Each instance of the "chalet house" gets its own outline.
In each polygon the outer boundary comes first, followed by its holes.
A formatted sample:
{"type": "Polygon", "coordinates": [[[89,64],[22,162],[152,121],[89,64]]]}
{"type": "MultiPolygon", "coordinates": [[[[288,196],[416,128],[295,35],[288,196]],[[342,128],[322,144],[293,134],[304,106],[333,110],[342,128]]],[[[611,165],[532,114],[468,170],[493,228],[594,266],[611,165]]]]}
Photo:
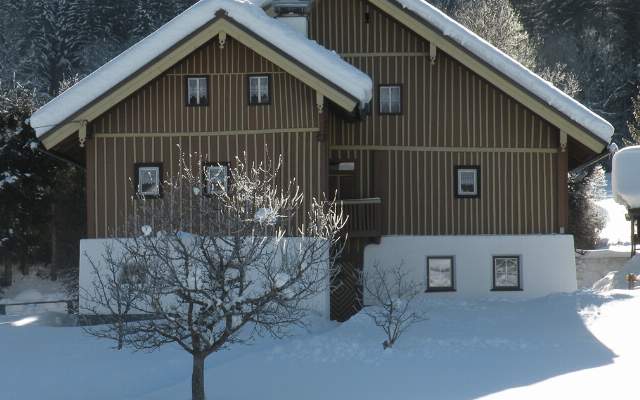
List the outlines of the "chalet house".
{"type": "Polygon", "coordinates": [[[122,225],[129,214],[134,193],[157,194],[161,176],[176,172],[178,151],[199,152],[220,169],[242,152],[259,159],[266,144],[274,156],[285,156],[284,179],[296,177],[307,196],[336,191],[350,217],[347,229],[350,238],[340,285],[332,295],[333,318],[344,319],[350,314],[358,291],[351,272],[364,267],[400,265],[433,296],[509,296],[539,296],[576,289],[573,237],[566,232],[568,211],[567,172],[605,152],[614,127],[423,0],[202,0],[40,109],[30,120],[48,150],[86,165],[87,237],[80,246],[88,246],[95,240],[126,235],[122,225]]]}

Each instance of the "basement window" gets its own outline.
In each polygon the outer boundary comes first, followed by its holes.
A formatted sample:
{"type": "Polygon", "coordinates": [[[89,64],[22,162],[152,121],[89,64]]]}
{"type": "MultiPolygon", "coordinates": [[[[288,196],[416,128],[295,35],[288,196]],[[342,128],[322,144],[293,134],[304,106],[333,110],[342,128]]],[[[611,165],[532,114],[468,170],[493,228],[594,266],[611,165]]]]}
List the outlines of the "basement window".
{"type": "Polygon", "coordinates": [[[161,164],[137,164],[135,177],[136,179],[136,194],[141,197],[148,198],[157,198],[161,197],[161,182],[162,168],[161,164]]]}
{"type": "Polygon", "coordinates": [[[187,106],[208,106],[208,77],[187,77],[187,106]]]}
{"type": "Polygon", "coordinates": [[[478,198],[480,191],[480,167],[472,166],[455,167],[455,177],[454,175],[455,183],[456,197],[461,198],[478,198]]]}
{"type": "Polygon", "coordinates": [[[387,114],[388,115],[401,114],[402,110],[401,99],[401,85],[384,85],[379,87],[379,112],[383,115],[387,114]]]}
{"type": "Polygon", "coordinates": [[[270,104],[270,100],[271,101],[269,92],[270,86],[270,81],[269,76],[265,75],[258,76],[249,76],[249,105],[261,105],[270,104]]]}
{"type": "Polygon", "coordinates": [[[455,291],[454,284],[454,258],[450,256],[445,257],[427,257],[427,291],[455,291]]]}
{"type": "Polygon", "coordinates": [[[521,290],[521,273],[520,256],[495,256],[493,259],[493,291],[514,291],[521,290]]]}

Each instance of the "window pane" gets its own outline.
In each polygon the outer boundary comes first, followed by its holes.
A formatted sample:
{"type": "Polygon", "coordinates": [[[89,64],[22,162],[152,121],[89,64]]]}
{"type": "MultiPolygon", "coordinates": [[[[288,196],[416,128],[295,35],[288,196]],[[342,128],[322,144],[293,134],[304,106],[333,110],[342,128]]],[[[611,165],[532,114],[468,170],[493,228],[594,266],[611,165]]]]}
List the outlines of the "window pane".
{"type": "Polygon", "coordinates": [[[391,90],[390,97],[391,101],[400,103],[400,87],[392,87],[391,90]]]}
{"type": "Polygon", "coordinates": [[[458,186],[459,194],[464,195],[477,195],[477,172],[475,169],[471,170],[466,170],[462,169],[458,171],[458,186]]]}
{"type": "Polygon", "coordinates": [[[260,89],[261,99],[260,99],[262,103],[268,103],[269,101],[269,86],[268,81],[269,83],[268,77],[264,77],[260,78],[260,89]]]}
{"type": "Polygon", "coordinates": [[[199,78],[198,82],[199,92],[199,104],[207,104],[208,100],[208,94],[207,79],[205,78],[199,78]]]}
{"type": "Polygon", "coordinates": [[[139,194],[146,195],[159,195],[159,167],[140,167],[138,174],[138,179],[139,185],[138,190],[139,194]]]}
{"type": "Polygon", "coordinates": [[[448,258],[430,258],[428,261],[429,288],[453,288],[453,269],[452,260],[448,258]]]}
{"type": "Polygon", "coordinates": [[[519,287],[519,259],[511,257],[509,258],[496,258],[494,262],[495,274],[495,286],[498,288],[515,288],[519,287]]]}
{"type": "Polygon", "coordinates": [[[212,165],[207,168],[208,190],[209,193],[215,193],[227,190],[228,174],[228,168],[224,165],[212,165]]]}
{"type": "Polygon", "coordinates": [[[199,95],[198,90],[198,80],[193,78],[188,78],[188,104],[191,105],[197,105],[198,103],[198,99],[199,95]]]}

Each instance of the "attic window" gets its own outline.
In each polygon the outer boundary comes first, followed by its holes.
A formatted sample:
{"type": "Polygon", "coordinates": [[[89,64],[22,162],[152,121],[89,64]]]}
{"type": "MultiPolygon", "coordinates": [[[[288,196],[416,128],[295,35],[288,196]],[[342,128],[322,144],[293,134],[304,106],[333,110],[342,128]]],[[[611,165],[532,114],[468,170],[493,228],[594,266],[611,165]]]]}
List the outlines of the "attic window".
{"type": "Polygon", "coordinates": [[[379,87],[379,103],[380,107],[379,110],[380,114],[401,114],[402,110],[401,97],[401,85],[385,85],[379,87]]]}
{"type": "Polygon", "coordinates": [[[187,77],[187,106],[208,106],[208,77],[187,77]]]}
{"type": "Polygon", "coordinates": [[[260,105],[269,104],[270,102],[269,86],[270,80],[268,75],[262,75],[258,76],[249,76],[249,105],[260,105]]]}

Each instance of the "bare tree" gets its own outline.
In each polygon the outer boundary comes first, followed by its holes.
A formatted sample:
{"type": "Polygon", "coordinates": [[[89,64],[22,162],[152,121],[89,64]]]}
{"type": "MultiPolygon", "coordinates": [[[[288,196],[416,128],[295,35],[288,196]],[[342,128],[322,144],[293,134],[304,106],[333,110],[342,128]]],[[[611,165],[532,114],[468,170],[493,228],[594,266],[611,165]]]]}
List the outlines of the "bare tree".
{"type": "Polygon", "coordinates": [[[250,342],[256,335],[265,333],[278,337],[286,335],[290,326],[303,324],[314,300],[327,291],[334,262],[340,251],[339,233],[345,222],[334,201],[305,199],[293,181],[283,188],[278,186],[282,158],[277,162],[249,163],[245,156],[228,175],[222,165],[212,169],[195,156],[183,157],[180,162],[180,172],[164,182],[159,199],[137,199],[130,226],[131,238],[117,241],[121,251],[140,268],[135,291],[139,298],[133,304],[136,313],[156,316],[152,319],[127,324],[125,343],[141,350],[153,350],[169,343],[176,343],[193,356],[192,395],[193,400],[204,400],[204,363],[208,356],[232,344],[250,342]],[[299,212],[306,207],[306,216],[299,212]]]}
{"type": "Polygon", "coordinates": [[[509,0],[465,0],[460,2],[453,12],[453,17],[459,22],[493,45],[512,57],[530,69],[535,69],[538,43],[527,32],[523,25],[519,14],[509,0]]]}
{"type": "Polygon", "coordinates": [[[542,77],[570,96],[576,98],[580,95],[582,89],[576,75],[568,69],[567,65],[562,63],[556,63],[550,66],[540,62],[540,50],[542,46],[542,39],[529,35],[524,26],[520,15],[509,0],[462,0],[455,6],[449,6],[454,18],[459,22],[496,47],[526,67],[537,73],[542,77]]]}
{"type": "Polygon", "coordinates": [[[362,285],[365,298],[374,304],[364,308],[364,313],[372,319],[375,325],[381,328],[388,338],[383,342],[384,349],[391,348],[405,331],[413,325],[426,319],[425,314],[415,309],[414,301],[421,292],[420,285],[408,278],[401,265],[390,268],[384,268],[377,264],[368,271],[362,274],[362,285]]]}
{"type": "Polygon", "coordinates": [[[82,288],[80,295],[83,300],[82,312],[90,315],[101,316],[105,314],[109,321],[109,324],[85,328],[85,332],[100,338],[115,340],[118,351],[123,348],[129,325],[136,310],[133,306],[143,298],[140,290],[144,273],[140,265],[136,263],[129,254],[123,253],[116,255],[112,246],[106,245],[101,262],[96,263],[85,253],[86,257],[92,268],[94,278],[89,288],[82,288]]]}

